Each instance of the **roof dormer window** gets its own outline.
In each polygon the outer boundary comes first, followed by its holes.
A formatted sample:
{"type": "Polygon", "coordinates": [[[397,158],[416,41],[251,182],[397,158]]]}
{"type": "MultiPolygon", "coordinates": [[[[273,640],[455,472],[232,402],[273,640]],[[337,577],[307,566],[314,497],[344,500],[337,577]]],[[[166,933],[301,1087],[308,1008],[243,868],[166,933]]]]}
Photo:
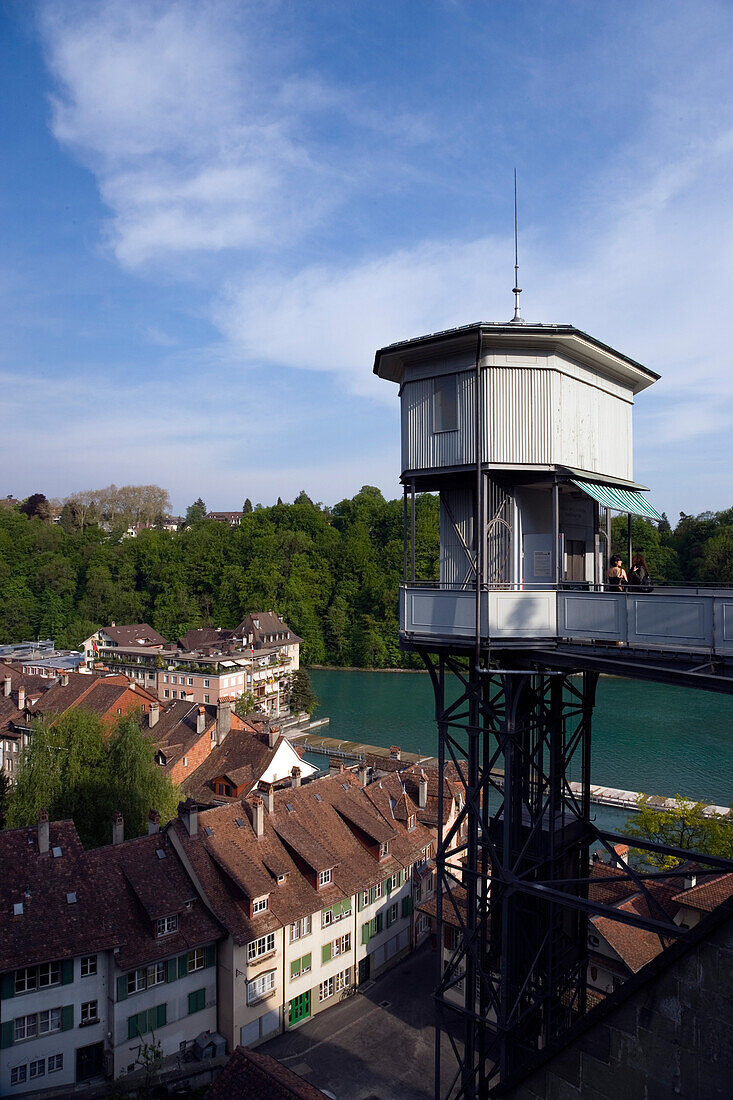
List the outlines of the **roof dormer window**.
{"type": "Polygon", "coordinates": [[[409,832],[415,828],[416,820],[416,815],[412,814],[408,816],[407,827],[409,832]]]}
{"type": "Polygon", "coordinates": [[[252,907],[253,916],[269,909],[269,895],[259,898],[253,900],[252,907]]]}
{"type": "Polygon", "coordinates": [[[177,932],[178,928],[178,914],[170,916],[167,916],[156,920],[156,935],[159,937],[177,932]]]}
{"type": "Polygon", "coordinates": [[[332,867],[318,872],[318,888],[320,889],[327,885],[332,883],[333,879],[332,874],[332,867]]]}
{"type": "Polygon", "coordinates": [[[380,843],[379,856],[380,860],[384,859],[389,855],[390,851],[390,841],[385,841],[380,843]]]}

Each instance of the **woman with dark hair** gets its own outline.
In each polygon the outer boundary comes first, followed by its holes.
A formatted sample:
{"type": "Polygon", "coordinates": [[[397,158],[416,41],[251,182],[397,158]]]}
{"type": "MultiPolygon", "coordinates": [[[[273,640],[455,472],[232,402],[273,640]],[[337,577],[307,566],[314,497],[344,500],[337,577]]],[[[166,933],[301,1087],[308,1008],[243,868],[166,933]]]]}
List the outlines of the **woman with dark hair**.
{"type": "Polygon", "coordinates": [[[652,586],[651,579],[645,557],[643,553],[639,552],[634,557],[628,580],[629,586],[637,587],[643,589],[650,590],[652,586]]]}
{"type": "Polygon", "coordinates": [[[608,590],[623,591],[628,583],[627,574],[623,568],[621,556],[613,555],[610,562],[610,566],[607,572],[606,579],[606,586],[608,590]]]}

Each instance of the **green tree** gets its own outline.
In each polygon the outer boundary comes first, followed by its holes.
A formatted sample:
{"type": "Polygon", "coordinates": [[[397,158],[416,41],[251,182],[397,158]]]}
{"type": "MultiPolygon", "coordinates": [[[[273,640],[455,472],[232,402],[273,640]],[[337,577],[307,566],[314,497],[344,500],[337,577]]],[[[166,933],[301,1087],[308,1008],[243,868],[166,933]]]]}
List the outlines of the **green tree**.
{"type": "Polygon", "coordinates": [[[39,809],[46,807],[52,820],[72,818],[85,846],[92,847],[110,842],[111,810],[119,808],[125,817],[127,835],[141,835],[146,831],[149,808],[158,809],[163,823],[176,813],[179,791],[160,770],[154,759],[154,743],[144,734],[137,714],[122,716],[109,736],[98,715],[77,708],[57,718],[44,718],[34,723],[29,745],[24,748],[20,756],[16,783],[8,798],[7,823],[10,828],[36,823],[39,809]]]}
{"type": "Polygon", "coordinates": [[[245,691],[236,699],[235,706],[235,713],[239,716],[243,718],[250,714],[253,714],[259,710],[259,702],[256,695],[251,691],[245,691]]]}
{"type": "Polygon", "coordinates": [[[310,677],[305,669],[301,668],[292,673],[289,679],[290,710],[293,715],[306,711],[310,717],[319,703],[315,694],[310,677]]]}
{"type": "Polygon", "coordinates": [[[248,514],[252,513],[253,509],[252,503],[249,497],[245,499],[242,510],[243,514],[248,514]]]}
{"type": "MultiPolygon", "coordinates": [[[[733,824],[730,819],[715,815],[709,816],[704,813],[705,803],[694,802],[678,795],[670,808],[654,809],[649,802],[649,796],[640,794],[637,800],[638,812],[627,823],[623,831],[631,838],[644,839],[663,845],[726,858],[733,858],[733,824]]],[[[648,865],[664,870],[673,869],[683,861],[673,856],[637,849],[637,853],[648,865]]]]}
{"type": "Polygon", "coordinates": [[[201,522],[206,518],[207,510],[205,502],[199,497],[196,501],[187,508],[184,524],[185,527],[190,527],[201,522]]]}
{"type": "Polygon", "coordinates": [[[43,493],[35,493],[26,499],[20,506],[20,511],[29,517],[38,517],[42,522],[50,522],[52,512],[51,507],[46,497],[43,493]]]}

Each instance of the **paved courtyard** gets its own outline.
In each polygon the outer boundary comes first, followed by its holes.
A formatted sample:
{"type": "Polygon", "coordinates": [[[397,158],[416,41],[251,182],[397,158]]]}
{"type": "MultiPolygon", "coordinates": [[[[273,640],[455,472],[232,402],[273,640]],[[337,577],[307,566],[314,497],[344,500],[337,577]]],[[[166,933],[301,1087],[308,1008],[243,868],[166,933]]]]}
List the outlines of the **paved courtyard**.
{"type": "MultiPolygon", "coordinates": [[[[351,997],[292,1031],[279,1036],[258,1048],[262,1052],[272,1055],[317,1087],[328,1090],[341,1100],[434,1100],[434,1012],[431,994],[435,973],[435,956],[429,945],[425,946],[367,986],[366,991],[351,997]]],[[[445,1039],[443,1064],[448,1071],[454,1063],[445,1039]]]]}

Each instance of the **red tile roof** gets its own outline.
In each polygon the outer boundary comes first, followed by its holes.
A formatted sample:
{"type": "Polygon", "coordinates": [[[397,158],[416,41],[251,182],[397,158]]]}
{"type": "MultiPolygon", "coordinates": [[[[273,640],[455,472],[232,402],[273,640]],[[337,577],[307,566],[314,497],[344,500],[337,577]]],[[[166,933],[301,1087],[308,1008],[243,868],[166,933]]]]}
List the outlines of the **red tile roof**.
{"type": "Polygon", "coordinates": [[[674,897],[674,901],[681,905],[704,912],[709,912],[733,897],[733,873],[728,873],[712,879],[707,876],[690,889],[677,893],[674,897]]]}
{"type": "Polygon", "coordinates": [[[234,1052],[225,1067],[205,1094],[205,1100],[254,1100],[259,1097],[268,1100],[324,1100],[324,1093],[272,1057],[240,1046],[234,1052]]]}
{"type": "Polygon", "coordinates": [[[124,647],[146,645],[154,646],[167,645],[167,641],[147,623],[104,627],[100,630],[119,646],[124,647]]]}

